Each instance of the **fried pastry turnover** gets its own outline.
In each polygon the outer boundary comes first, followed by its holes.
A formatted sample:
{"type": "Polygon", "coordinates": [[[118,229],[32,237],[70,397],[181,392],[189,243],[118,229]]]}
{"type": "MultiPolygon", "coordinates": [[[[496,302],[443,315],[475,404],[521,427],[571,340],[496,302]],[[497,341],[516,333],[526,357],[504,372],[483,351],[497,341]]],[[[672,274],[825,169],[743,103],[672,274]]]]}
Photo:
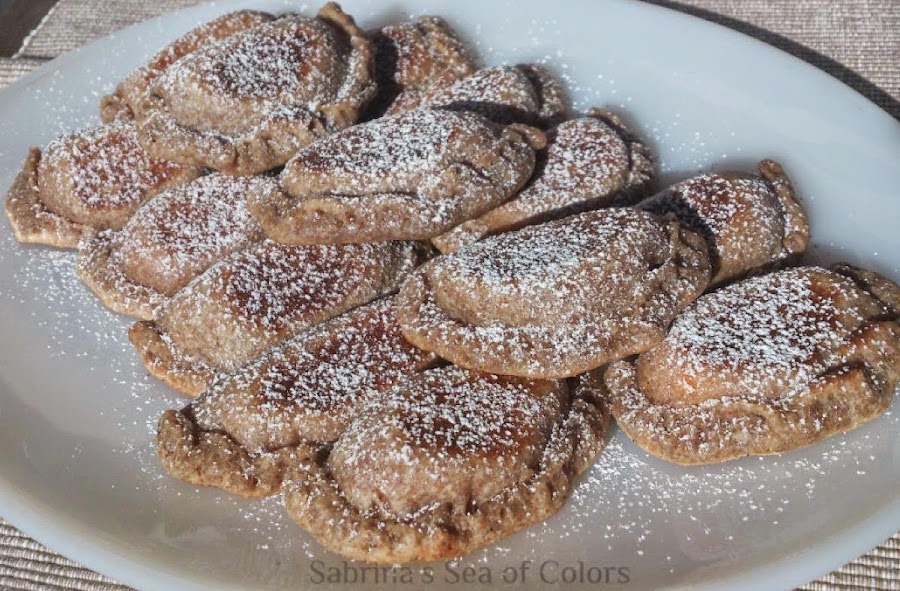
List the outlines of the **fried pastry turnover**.
{"type": "Polygon", "coordinates": [[[843,265],[828,270],[816,267],[791,268],[735,283],[703,296],[675,320],[666,339],[633,361],[611,363],[603,376],[613,413],[624,432],[648,453],[677,464],[710,464],[744,456],[779,453],[803,447],[876,418],[886,410],[900,381],[900,287],[874,273],[843,265]]]}
{"type": "Polygon", "coordinates": [[[684,223],[701,232],[707,240],[713,266],[713,286],[735,279],[751,271],[760,271],[799,257],[806,249],[809,239],[809,228],[806,215],[783,168],[773,160],[763,160],[758,165],[759,175],[737,172],[726,172],[701,175],[679,183],[643,202],[641,207],[660,214],[672,213],[684,223]]]}
{"type": "Polygon", "coordinates": [[[513,198],[478,218],[472,219],[433,239],[434,245],[443,253],[453,252],[483,237],[562,217],[612,203],[628,203],[646,196],[651,189],[655,176],[653,159],[647,146],[636,138],[618,118],[605,111],[593,109],[584,117],[561,123],[547,134],[548,146],[538,152],[536,170],[529,184],[513,198]]]}
{"type": "Polygon", "coordinates": [[[298,149],[327,134],[356,123],[361,109],[375,96],[373,48],[361,30],[335,3],[328,3],[311,19],[292,14],[231,36],[179,59],[153,82],[138,127],[141,141],[152,155],[178,162],[203,165],[228,173],[244,175],[262,172],[284,164],[298,149]]]}
{"type": "Polygon", "coordinates": [[[439,88],[448,86],[476,71],[476,67],[473,58],[456,33],[447,22],[438,17],[425,15],[420,17],[414,22],[388,26],[370,34],[375,50],[375,64],[378,95],[369,110],[369,118],[381,117],[389,107],[393,113],[405,112],[419,106],[427,89],[434,93],[439,88]]]}
{"type": "Polygon", "coordinates": [[[396,323],[394,299],[390,296],[362,306],[306,331],[219,380],[181,411],[169,410],[160,419],[156,446],[164,466],[169,473],[193,484],[215,486],[244,497],[263,497],[279,492],[286,469],[301,458],[311,457],[324,445],[337,440],[365,403],[385,393],[403,376],[423,370],[435,362],[436,357],[411,345],[402,336],[396,323]]]}
{"type": "Polygon", "coordinates": [[[261,228],[246,208],[246,195],[257,185],[274,185],[273,177],[237,177],[214,173],[164,192],[143,205],[120,231],[104,231],[80,243],[76,270],[83,281],[113,311],[147,320],[154,318],[158,309],[178,291],[219,260],[265,238],[261,228]]]}
{"type": "Polygon", "coordinates": [[[364,123],[325,138],[304,149],[288,162],[281,174],[280,189],[250,196],[248,206],[271,239],[287,244],[347,243],[405,239],[427,240],[468,219],[482,214],[511,197],[532,175],[535,158],[533,145],[543,145],[543,132],[524,126],[501,127],[476,114],[431,110],[417,110],[364,123]]]}
{"type": "Polygon", "coordinates": [[[80,240],[104,229],[121,229],[136,210],[151,197],[170,187],[190,181],[202,174],[203,169],[160,160],[148,154],[138,142],[132,124],[121,122],[111,125],[94,127],[66,134],[50,142],[43,151],[32,147],[8,194],[5,209],[18,242],[42,244],[64,248],[75,248],[80,240]]]}
{"type": "MultiPolygon", "coordinates": [[[[476,112],[500,124],[521,123],[543,127],[551,127],[563,121],[568,113],[567,98],[563,86],[542,66],[535,64],[522,64],[514,66],[499,66],[482,69],[448,86],[441,81],[424,92],[418,107],[437,108],[458,111],[476,112]]],[[[402,103],[393,105],[389,114],[410,108],[402,103]]]]}
{"type": "Polygon", "coordinates": [[[218,374],[233,371],[278,344],[320,323],[396,289],[404,277],[424,260],[426,253],[422,244],[410,242],[388,242],[347,245],[288,246],[264,240],[215,264],[170,299],[151,322],[141,321],[131,327],[129,336],[149,372],[179,391],[191,395],[201,393],[218,374]]]}
{"type": "Polygon", "coordinates": [[[221,16],[190,31],[158,52],[152,59],[127,76],[117,87],[114,93],[103,97],[100,108],[101,119],[106,123],[119,119],[141,118],[141,111],[150,85],[175,62],[187,55],[237,33],[275,19],[272,15],[262,12],[247,10],[239,10],[221,16]]]}
{"type": "Polygon", "coordinates": [[[299,461],[284,484],[285,504],[291,517],[328,549],[352,559],[383,563],[452,559],[472,551],[550,517],[564,504],[574,487],[576,477],[590,465],[603,446],[608,415],[595,384],[585,379],[571,386],[566,381],[543,381],[485,374],[450,366],[404,377],[389,392],[370,401],[328,452],[299,461]]]}
{"type": "Polygon", "coordinates": [[[593,211],[488,238],[452,254],[437,257],[415,272],[401,287],[398,302],[398,316],[404,335],[413,343],[460,366],[498,374],[547,379],[573,376],[609,362],[646,350],[663,338],[674,316],[704,291],[711,275],[706,245],[701,235],[676,221],[631,208],[613,208],[593,211]]]}

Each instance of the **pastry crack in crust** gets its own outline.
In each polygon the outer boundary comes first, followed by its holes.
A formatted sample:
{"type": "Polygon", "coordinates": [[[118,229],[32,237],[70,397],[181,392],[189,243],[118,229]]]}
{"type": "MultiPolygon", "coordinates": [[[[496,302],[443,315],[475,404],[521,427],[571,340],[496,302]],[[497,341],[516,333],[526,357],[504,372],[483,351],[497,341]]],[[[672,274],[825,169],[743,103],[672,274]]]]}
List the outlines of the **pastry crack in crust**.
{"type": "Polygon", "coordinates": [[[347,243],[403,239],[427,239],[488,210],[512,196],[530,178],[534,165],[534,146],[540,147],[545,139],[540,131],[522,126],[500,127],[475,114],[421,110],[365,123],[326,138],[299,152],[281,172],[281,187],[273,192],[252,194],[248,205],[271,239],[288,244],[347,243]]]}
{"type": "Polygon", "coordinates": [[[739,282],[702,297],[676,320],[665,340],[633,361],[613,362],[603,375],[614,415],[623,431],[649,453],[678,464],[706,464],[751,455],[773,454],[807,446],[828,436],[848,430],[879,416],[887,409],[900,379],[900,328],[896,317],[900,288],[877,274],[842,265],[829,270],[813,267],[792,268],[739,282]]]}
{"type": "Polygon", "coordinates": [[[110,125],[94,127],[66,134],[51,141],[43,151],[32,147],[8,194],[5,209],[18,241],[74,249],[80,240],[106,229],[120,229],[140,206],[156,194],[170,187],[191,181],[202,174],[202,169],[162,161],[149,155],[138,143],[133,125],[121,122],[110,125]]]}
{"type": "Polygon", "coordinates": [[[422,245],[410,242],[389,242],[349,245],[287,246],[265,240],[218,262],[200,275],[168,301],[153,321],[138,322],[129,330],[129,337],[150,372],[176,389],[190,395],[199,394],[217,374],[234,370],[276,345],[324,321],[395,290],[404,277],[424,260],[428,253],[422,245]]]}
{"type": "Polygon", "coordinates": [[[361,110],[375,95],[373,48],[360,29],[335,3],[328,3],[311,19],[292,14],[236,34],[181,58],[153,82],[141,110],[143,115],[138,124],[141,141],[152,154],[175,161],[203,165],[225,172],[242,175],[262,172],[284,164],[296,151],[323,136],[356,123],[361,110]]]}
{"type": "Polygon", "coordinates": [[[489,238],[450,255],[436,258],[415,272],[401,287],[398,317],[405,336],[419,347],[432,351],[458,365],[487,372],[535,378],[569,377],[648,348],[663,338],[673,317],[704,290],[709,280],[709,263],[703,237],[673,220],[664,220],[651,214],[626,207],[590,212],[489,238]]]}
{"type": "Polygon", "coordinates": [[[539,153],[535,173],[527,186],[507,202],[479,217],[466,222],[431,240],[442,253],[451,253],[483,237],[559,218],[613,203],[627,204],[645,196],[653,186],[655,177],[654,162],[648,148],[630,132],[618,118],[605,111],[592,108],[585,117],[562,123],[548,132],[548,146],[539,153]]]}
{"type": "Polygon", "coordinates": [[[105,231],[80,243],[76,270],[82,279],[107,307],[116,312],[148,320],[153,319],[160,308],[169,298],[217,261],[264,238],[262,230],[249,213],[245,204],[246,194],[257,185],[271,185],[275,181],[270,177],[235,177],[215,173],[162,193],[141,207],[121,231],[105,231]]]}
{"type": "Polygon", "coordinates": [[[434,364],[436,357],[413,346],[404,340],[396,326],[393,296],[363,306],[306,331],[213,383],[203,394],[181,411],[168,411],[160,420],[157,438],[158,451],[164,466],[171,474],[194,484],[216,486],[244,497],[267,496],[278,492],[285,469],[323,450],[340,435],[366,402],[379,396],[403,376],[422,370],[434,364]]]}
{"type": "Polygon", "coordinates": [[[478,373],[449,366],[403,379],[388,394],[371,402],[327,454],[298,462],[285,482],[285,504],[290,515],[328,549],[349,558],[380,563],[438,560],[456,558],[550,517],[563,505],[575,485],[575,478],[590,465],[602,447],[609,416],[595,383],[585,377],[571,391],[565,382],[532,381],[478,373]]]}
{"type": "Polygon", "coordinates": [[[659,214],[672,213],[684,223],[702,233],[708,244],[714,269],[713,287],[750,273],[757,273],[790,263],[805,251],[809,240],[809,228],[806,215],[800,204],[788,178],[779,164],[770,160],[763,160],[758,165],[759,175],[735,172],[700,175],[677,184],[645,201],[641,207],[659,214]]]}

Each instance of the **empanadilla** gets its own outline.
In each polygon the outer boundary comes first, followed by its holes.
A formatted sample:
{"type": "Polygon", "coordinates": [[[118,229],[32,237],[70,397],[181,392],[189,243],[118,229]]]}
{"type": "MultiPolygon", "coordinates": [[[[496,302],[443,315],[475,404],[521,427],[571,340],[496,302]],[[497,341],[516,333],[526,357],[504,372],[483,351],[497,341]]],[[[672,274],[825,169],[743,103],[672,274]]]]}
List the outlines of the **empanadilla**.
{"type": "Polygon", "coordinates": [[[387,26],[369,35],[375,48],[375,66],[378,95],[368,111],[368,118],[382,117],[388,109],[395,114],[418,107],[422,100],[424,91],[450,85],[476,71],[474,59],[456,33],[445,20],[434,16],[422,15],[413,22],[387,26]]]}
{"type": "Polygon", "coordinates": [[[69,133],[54,139],[42,150],[32,148],[8,193],[5,208],[18,242],[43,244],[63,248],[75,248],[80,240],[106,229],[120,229],[143,203],[167,188],[193,180],[203,173],[203,169],[163,161],[148,154],[138,142],[133,125],[124,121],[110,125],[93,127],[69,133]]]}
{"type": "Polygon", "coordinates": [[[806,215],[798,200],[790,181],[779,164],[771,160],[763,160],[758,165],[759,175],[737,172],[727,172],[703,174],[676,184],[642,203],[641,207],[659,214],[673,213],[684,223],[701,232],[707,240],[713,265],[713,286],[732,280],[751,271],[760,271],[796,258],[805,251],[809,240],[809,228],[806,215]]]}
{"type": "MultiPolygon", "coordinates": [[[[535,64],[521,64],[514,66],[500,66],[481,69],[449,86],[442,81],[423,92],[419,107],[475,112],[501,124],[520,123],[538,126],[544,128],[551,127],[563,121],[568,113],[567,97],[562,85],[542,66],[535,64]]],[[[395,106],[388,113],[394,113],[401,109],[395,106]]]]}
{"type": "Polygon", "coordinates": [[[544,133],[526,126],[499,126],[476,114],[433,110],[418,110],[361,124],[323,139],[299,152],[282,170],[280,189],[251,196],[248,205],[271,239],[288,244],[346,243],[404,239],[427,240],[466,220],[486,212],[511,197],[531,176],[535,162],[534,145],[543,146],[544,133]]]}
{"type": "Polygon", "coordinates": [[[151,85],[138,122],[139,138],[148,151],[158,158],[209,167],[233,174],[257,174],[284,164],[296,151],[323,136],[352,125],[375,94],[373,47],[360,29],[335,3],[328,3],[312,19],[291,14],[236,34],[185,56],[163,72],[151,85]]]}
{"type": "Polygon", "coordinates": [[[878,417],[887,409],[900,380],[900,287],[874,273],[847,266],[837,266],[829,270],[817,267],[791,268],[738,282],[701,297],[675,320],[666,339],[634,360],[611,363],[603,377],[615,418],[625,433],[649,453],[677,464],[707,464],[746,456],[779,453],[805,446],[878,417]]]}
{"type": "Polygon", "coordinates": [[[78,274],[107,307],[116,312],[148,320],[154,318],[157,311],[169,298],[217,261],[265,238],[261,228],[246,208],[246,196],[257,185],[274,185],[274,177],[235,177],[216,172],[164,192],[143,205],[120,231],[107,230],[79,244],[76,270],[78,274]]]}
{"type": "Polygon", "coordinates": [[[141,118],[142,114],[141,110],[150,86],[164,71],[181,58],[201,48],[215,43],[234,34],[274,19],[273,15],[258,11],[240,10],[223,15],[192,30],[162,49],[146,63],[127,76],[117,87],[113,94],[105,96],[101,101],[100,111],[102,122],[109,123],[115,120],[141,118]]]}
{"type": "Polygon", "coordinates": [[[633,208],[613,208],[593,211],[487,238],[452,254],[437,257],[415,272],[400,289],[397,314],[405,336],[413,343],[463,367],[499,374],[546,379],[574,376],[614,360],[646,350],[662,339],[672,318],[705,290],[711,274],[706,244],[700,234],[675,221],[633,208]]]}
{"type": "Polygon", "coordinates": [[[132,326],[128,334],[149,372],[183,393],[195,395],[203,391],[217,375],[233,371],[278,344],[315,325],[397,289],[401,281],[429,254],[421,244],[412,242],[388,242],[347,245],[291,246],[264,240],[218,262],[172,297],[159,312],[154,321],[141,321],[132,326]]]}
{"type": "Polygon", "coordinates": [[[303,459],[290,471],[284,486],[285,504],[291,517],[327,548],[345,557],[369,562],[388,563],[453,559],[550,517],[565,503],[575,485],[575,478],[591,464],[603,446],[608,415],[594,383],[584,380],[573,386],[564,381],[537,381],[485,374],[450,366],[404,377],[391,391],[370,401],[327,453],[303,459]]]}
{"type": "Polygon", "coordinates": [[[157,437],[157,448],[164,466],[169,473],[194,484],[216,486],[241,496],[254,498],[276,494],[288,465],[309,456],[341,435],[366,402],[379,396],[405,375],[417,372],[433,364],[437,357],[411,345],[402,336],[396,323],[393,296],[362,306],[304,332],[212,384],[203,394],[180,411],[168,410],[160,420],[157,437]]]}
{"type": "Polygon", "coordinates": [[[549,131],[547,147],[538,152],[534,175],[527,186],[507,202],[477,218],[468,221],[431,240],[442,253],[453,252],[483,237],[562,217],[615,202],[620,204],[634,202],[650,193],[655,178],[654,161],[647,146],[637,139],[617,117],[605,111],[592,108],[585,117],[564,122],[549,131]]]}

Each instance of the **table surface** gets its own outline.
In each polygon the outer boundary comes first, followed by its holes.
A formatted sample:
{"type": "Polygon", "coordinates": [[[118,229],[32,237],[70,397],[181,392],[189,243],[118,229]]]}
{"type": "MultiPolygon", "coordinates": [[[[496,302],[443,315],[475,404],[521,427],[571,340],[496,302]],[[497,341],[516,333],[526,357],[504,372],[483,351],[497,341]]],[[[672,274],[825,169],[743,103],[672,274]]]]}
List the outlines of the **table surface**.
{"type": "MultiPolygon", "coordinates": [[[[900,120],[900,0],[644,0],[722,24],[767,42],[829,72],[900,120]]],[[[13,0],[0,2],[0,87],[9,84],[32,69],[95,38],[157,15],[198,3],[194,0],[13,0]]],[[[93,591],[126,591],[130,589],[81,566],[44,547],[0,518],[0,589],[14,591],[62,590],[93,591]]],[[[865,555],[801,589],[813,591],[885,590],[900,591],[900,532],[865,555]]]]}

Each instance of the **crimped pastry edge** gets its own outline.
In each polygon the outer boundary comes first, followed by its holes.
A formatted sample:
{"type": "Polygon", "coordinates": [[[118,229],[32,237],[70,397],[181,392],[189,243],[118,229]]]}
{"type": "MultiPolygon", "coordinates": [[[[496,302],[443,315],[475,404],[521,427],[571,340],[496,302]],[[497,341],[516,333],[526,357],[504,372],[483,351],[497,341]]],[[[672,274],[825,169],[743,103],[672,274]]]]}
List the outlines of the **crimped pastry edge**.
{"type": "Polygon", "coordinates": [[[301,460],[285,481],[284,490],[285,505],[291,517],[329,550],[350,558],[377,563],[389,563],[446,559],[460,556],[548,518],[562,507],[576,484],[575,479],[589,467],[604,446],[609,413],[595,378],[586,375],[575,388],[569,412],[555,427],[545,448],[540,468],[534,475],[501,493],[471,512],[456,515],[441,507],[418,515],[413,522],[365,515],[347,500],[325,466],[326,457],[301,460]]]}

